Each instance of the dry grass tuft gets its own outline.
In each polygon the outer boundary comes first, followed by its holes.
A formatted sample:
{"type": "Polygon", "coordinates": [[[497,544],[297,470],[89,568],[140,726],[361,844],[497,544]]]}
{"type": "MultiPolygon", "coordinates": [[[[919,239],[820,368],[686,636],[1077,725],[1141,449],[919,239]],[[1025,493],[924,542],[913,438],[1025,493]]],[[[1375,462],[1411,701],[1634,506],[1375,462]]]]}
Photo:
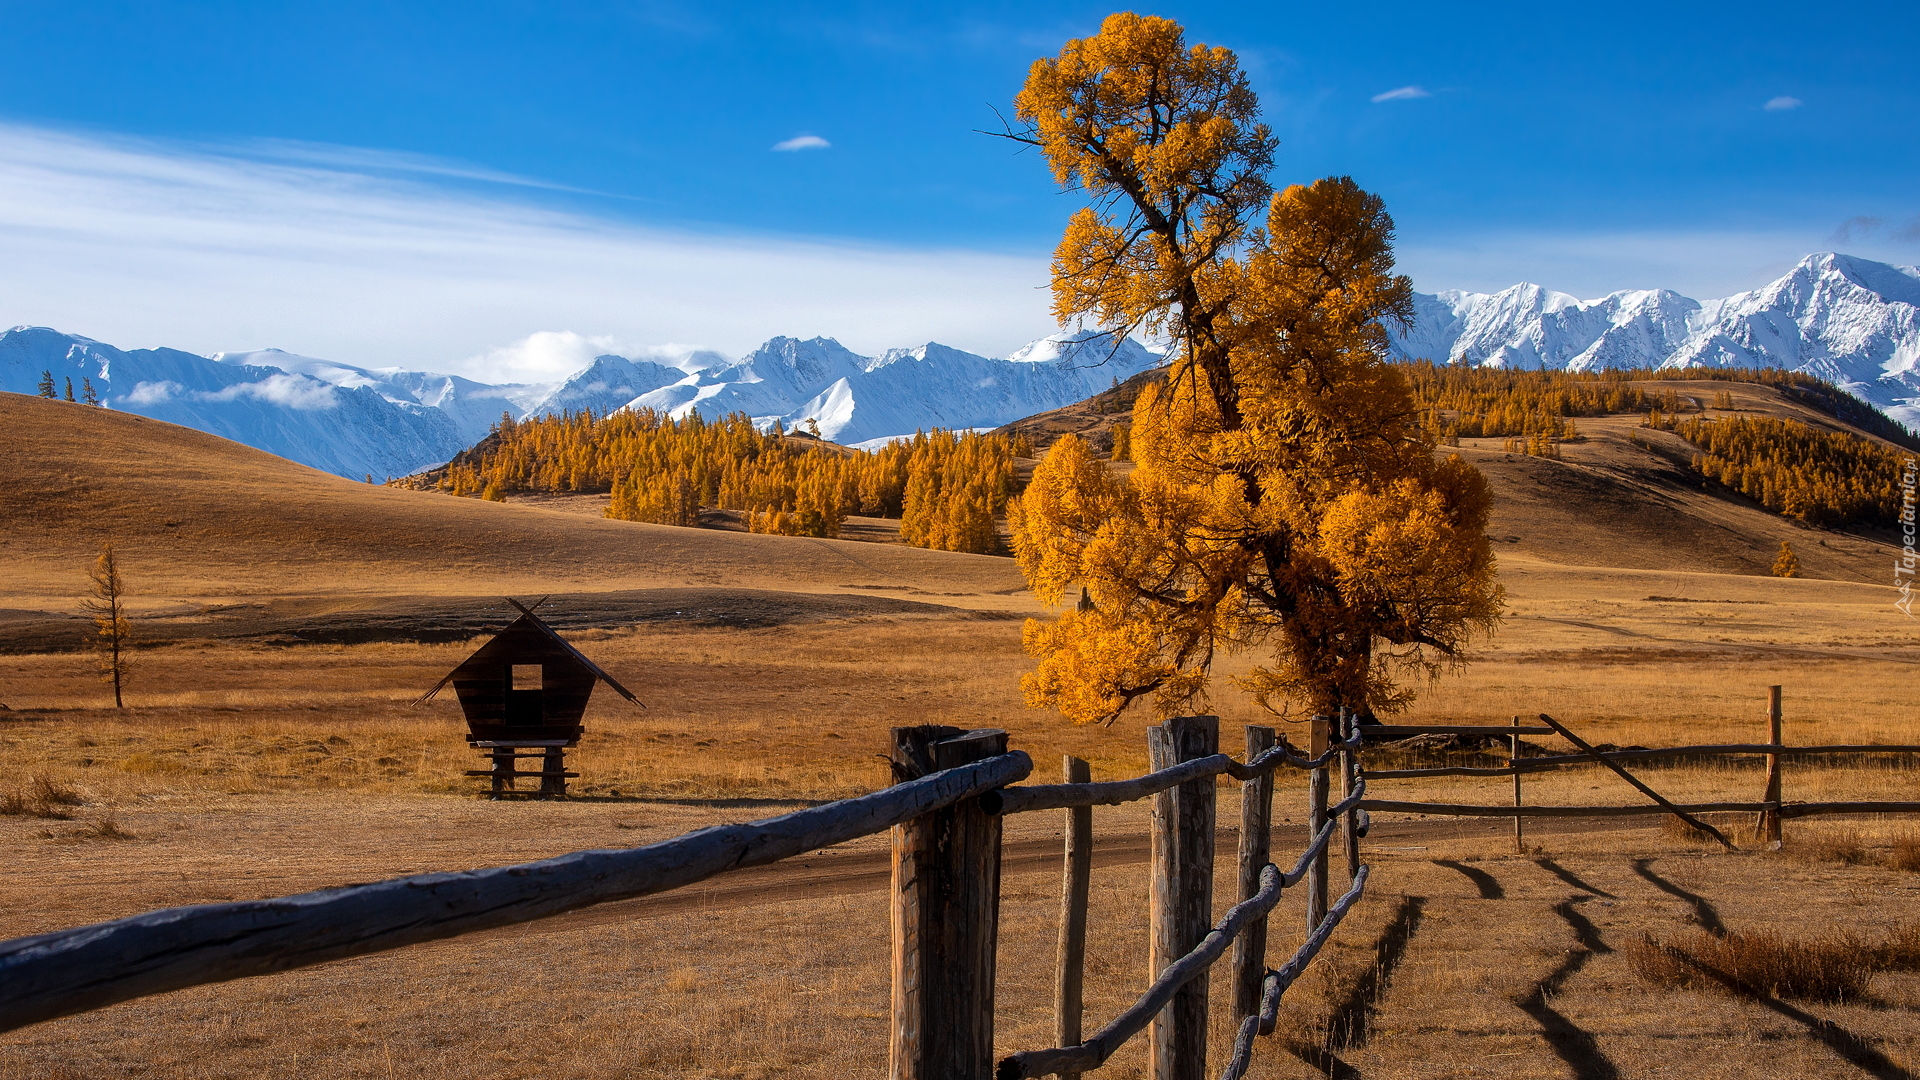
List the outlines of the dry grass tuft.
{"type": "Polygon", "coordinates": [[[1874,861],[1871,851],[1858,830],[1842,828],[1815,832],[1808,837],[1795,842],[1794,847],[1803,855],[1817,861],[1841,863],[1847,865],[1867,865],[1874,861]]]}
{"type": "MultiPolygon", "coordinates": [[[[1711,834],[1676,816],[1669,814],[1661,817],[1661,830],[1663,837],[1674,841],[1695,844],[1718,844],[1711,834]]],[[[1700,816],[1700,820],[1720,829],[1724,835],[1730,831],[1731,823],[1724,821],[1712,820],[1711,816],[1700,816]]]]}
{"type": "Polygon", "coordinates": [[[1649,983],[1668,988],[1715,988],[1747,996],[1778,996],[1826,1002],[1850,1001],[1862,996],[1875,969],[1884,967],[1881,950],[1851,937],[1829,937],[1795,940],[1770,930],[1719,937],[1700,931],[1682,945],[1667,945],[1649,936],[1626,949],[1630,969],[1649,983]]]}
{"type": "Polygon", "coordinates": [[[44,775],[34,775],[25,790],[16,789],[0,793],[0,816],[24,816],[55,820],[70,820],[72,816],[61,808],[80,805],[85,801],[73,790],[44,775]]]}
{"type": "Polygon", "coordinates": [[[112,840],[135,839],[134,834],[124,830],[113,816],[110,814],[87,825],[78,835],[84,839],[101,839],[112,840]]]}
{"type": "Polygon", "coordinates": [[[1920,971],[1920,923],[1904,925],[1890,934],[1886,942],[1879,947],[1875,966],[1880,970],[1903,971],[1920,971]]]}
{"type": "Polygon", "coordinates": [[[1892,844],[1886,863],[1889,868],[1902,871],[1920,873],[1920,834],[1909,831],[1896,836],[1892,844]]]}

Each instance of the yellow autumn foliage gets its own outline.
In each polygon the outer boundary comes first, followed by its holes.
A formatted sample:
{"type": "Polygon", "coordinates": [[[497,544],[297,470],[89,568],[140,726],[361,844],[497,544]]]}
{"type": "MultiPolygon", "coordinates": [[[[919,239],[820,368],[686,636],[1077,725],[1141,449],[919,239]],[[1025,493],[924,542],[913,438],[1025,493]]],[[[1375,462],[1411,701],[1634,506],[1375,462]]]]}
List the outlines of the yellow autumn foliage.
{"type": "Polygon", "coordinates": [[[1024,640],[1039,664],[1024,684],[1029,706],[1055,708],[1077,723],[1108,719],[1143,697],[1162,715],[1206,706],[1217,656],[1264,649],[1267,659],[1235,683],[1271,711],[1397,710],[1412,698],[1398,678],[1407,667],[1431,673],[1458,656],[1470,633],[1491,631],[1503,604],[1484,530],[1490,502],[1484,479],[1456,457],[1435,458],[1435,437],[1398,369],[1385,362],[1385,320],[1411,317],[1411,283],[1392,273],[1392,223],[1378,199],[1342,177],[1272,193],[1264,178],[1274,146],[1231,51],[1184,44],[1179,26],[1167,20],[1115,14],[1097,34],[1035,64],[1017,106],[1029,141],[1043,149],[1058,179],[1095,197],[1069,224],[1054,261],[1055,313],[1064,321],[1087,318],[1111,330],[1153,330],[1173,342],[1169,377],[1137,400],[1128,442],[1137,468],[1122,482],[1071,436],[1056,443],[1011,511],[1016,558],[1038,597],[1057,606],[1077,584],[1082,602],[1051,622],[1029,621],[1024,640]]]}

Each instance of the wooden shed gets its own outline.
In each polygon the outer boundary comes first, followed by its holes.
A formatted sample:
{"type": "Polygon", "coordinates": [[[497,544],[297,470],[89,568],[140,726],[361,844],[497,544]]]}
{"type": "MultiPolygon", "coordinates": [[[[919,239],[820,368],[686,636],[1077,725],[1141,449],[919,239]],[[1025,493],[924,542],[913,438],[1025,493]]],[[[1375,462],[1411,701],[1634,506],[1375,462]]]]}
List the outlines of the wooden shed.
{"type": "Polygon", "coordinates": [[[564,748],[576,745],[583,732],[582,719],[595,684],[602,681],[631,703],[641,704],[632,693],[556,633],[530,609],[509,599],[522,615],[441,680],[419,700],[425,703],[451,682],[469,727],[468,743],[487,752],[493,768],[468,774],[493,777],[495,795],[515,793],[514,780],[519,777],[540,777],[542,796],[564,796],[566,778],[578,775],[564,771],[564,748]],[[543,758],[541,772],[522,772],[514,766],[520,758],[543,758]]]}

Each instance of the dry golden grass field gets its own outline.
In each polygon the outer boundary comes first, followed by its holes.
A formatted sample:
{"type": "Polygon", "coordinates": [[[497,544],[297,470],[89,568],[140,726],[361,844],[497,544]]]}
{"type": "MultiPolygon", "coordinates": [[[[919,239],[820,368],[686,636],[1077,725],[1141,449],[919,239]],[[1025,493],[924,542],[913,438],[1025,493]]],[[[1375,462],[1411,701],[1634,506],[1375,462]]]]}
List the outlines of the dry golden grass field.
{"type": "MultiPolygon", "coordinates": [[[[924,722],[1005,727],[1047,780],[1064,752],[1090,759],[1100,780],[1144,772],[1143,718],[1079,729],[1020,706],[1020,618],[1037,611],[1009,560],[861,544],[607,522],[548,505],[504,505],[353,484],[182,429],[76,406],[0,395],[0,485],[9,513],[0,533],[0,827],[0,938],[37,933],[171,905],[259,897],[430,870],[505,864],[586,848],[630,845],[880,787],[886,728],[924,722]],[[642,710],[601,692],[570,765],[582,774],[565,803],[489,803],[462,773],[479,765],[451,700],[409,704],[510,616],[498,597],[547,595],[555,625],[646,702],[642,710]],[[98,538],[121,543],[143,636],[123,711],[94,676],[73,611],[98,538]]],[[[1648,819],[1528,823],[1529,851],[1516,854],[1506,823],[1381,817],[1366,846],[1376,883],[1256,1052],[1255,1077],[1908,1076],[1920,1071],[1920,977],[1899,957],[1900,929],[1920,925],[1919,821],[1790,821],[1784,850],[1725,853],[1648,819]],[[1737,994],[1643,975],[1646,938],[1700,952],[1704,931],[1851,942],[1881,968],[1845,1002],[1737,994]]],[[[0,1078],[455,1077],[840,1077],[884,1074],[887,996],[884,836],[677,893],[360,960],[161,996],[0,1035],[0,1078]]],[[[1684,491],[1685,528],[1728,534],[1701,553],[1581,508],[1581,494],[1527,496],[1531,468],[1608,475],[1572,447],[1564,464],[1477,451],[1499,490],[1508,622],[1463,671],[1424,689],[1416,718],[1474,723],[1548,711],[1594,742],[1653,745],[1762,739],[1766,685],[1784,684],[1788,742],[1914,742],[1920,636],[1881,582],[1892,553],[1870,539],[1819,533],[1684,491]],[[1778,548],[1772,529],[1791,535],[1812,578],[1758,578],[1738,553],[1778,548]]],[[[1012,818],[1001,950],[999,1042],[1006,1052],[1049,1041],[1059,814],[1012,818]]],[[[1101,1024],[1145,986],[1144,806],[1099,809],[1088,1023],[1101,1024]]],[[[1896,758],[1859,767],[1790,764],[1788,799],[1920,799],[1920,770],[1896,758]]],[[[1758,799],[1760,768],[1681,765],[1636,770],[1676,800],[1758,799]]],[[[1640,797],[1607,772],[1584,768],[1527,778],[1528,801],[1631,803],[1640,797]]],[[[1379,780],[1380,797],[1504,803],[1507,780],[1379,780]]],[[[1282,775],[1276,852],[1302,842],[1303,781],[1282,775]]],[[[1256,714],[1226,695],[1216,702],[1230,748],[1256,714]]],[[[1301,939],[1297,896],[1276,917],[1275,956],[1301,939]]],[[[1138,1043],[1095,1076],[1143,1076],[1138,1043]]],[[[1237,784],[1225,783],[1220,820],[1236,821],[1237,784]]],[[[1233,870],[1223,858],[1217,900],[1224,911],[1233,870]]],[[[1583,421],[1597,455],[1611,435],[1583,421]]]]}

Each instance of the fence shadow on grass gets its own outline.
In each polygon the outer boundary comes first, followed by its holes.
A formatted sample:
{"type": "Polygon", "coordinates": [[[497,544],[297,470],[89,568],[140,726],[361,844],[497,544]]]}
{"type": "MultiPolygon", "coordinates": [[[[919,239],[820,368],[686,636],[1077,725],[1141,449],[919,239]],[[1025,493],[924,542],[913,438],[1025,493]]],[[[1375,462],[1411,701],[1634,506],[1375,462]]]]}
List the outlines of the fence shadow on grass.
{"type": "Polygon", "coordinates": [[[1693,908],[1693,921],[1715,937],[1725,937],[1728,932],[1715,907],[1706,898],[1687,890],[1653,872],[1650,868],[1653,858],[1633,859],[1631,864],[1636,874],[1660,890],[1686,902],[1693,908]]]}
{"type": "Polygon", "coordinates": [[[1543,1036],[1556,1055],[1572,1070],[1576,1080],[1619,1080],[1619,1070],[1600,1048],[1594,1036],[1557,1010],[1549,1003],[1595,954],[1613,951],[1599,939],[1597,928],[1573,907],[1588,898],[1580,897],[1563,901],[1553,909],[1569,924],[1580,944],[1570,951],[1555,970],[1536,983],[1528,995],[1515,1003],[1540,1024],[1543,1036]]]}

